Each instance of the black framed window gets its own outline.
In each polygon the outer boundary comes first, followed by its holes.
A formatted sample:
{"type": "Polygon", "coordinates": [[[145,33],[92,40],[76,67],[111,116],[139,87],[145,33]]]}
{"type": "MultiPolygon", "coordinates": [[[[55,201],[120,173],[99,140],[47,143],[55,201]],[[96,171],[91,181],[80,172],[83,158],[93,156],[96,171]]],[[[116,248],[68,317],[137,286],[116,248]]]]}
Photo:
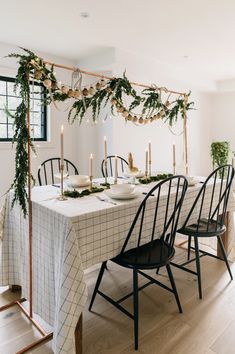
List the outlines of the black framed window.
{"type": "MultiPolygon", "coordinates": [[[[21,99],[18,91],[14,92],[15,79],[7,77],[0,76],[0,141],[11,141],[14,133],[14,119],[10,117],[6,114],[5,110],[6,108],[14,115],[17,107],[20,103],[21,99]]],[[[30,88],[31,93],[30,97],[31,127],[31,139],[38,141],[47,141],[47,107],[41,103],[45,96],[45,90],[43,85],[35,82],[36,83],[31,83],[30,88]]]]}

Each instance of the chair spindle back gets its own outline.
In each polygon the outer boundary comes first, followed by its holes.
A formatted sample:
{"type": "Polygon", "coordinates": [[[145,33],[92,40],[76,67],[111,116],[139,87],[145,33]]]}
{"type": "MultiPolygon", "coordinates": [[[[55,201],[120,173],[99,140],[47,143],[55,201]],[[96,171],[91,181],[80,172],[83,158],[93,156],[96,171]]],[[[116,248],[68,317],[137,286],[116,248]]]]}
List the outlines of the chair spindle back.
{"type": "MultiPolygon", "coordinates": [[[[47,185],[54,184],[55,182],[55,175],[56,173],[60,173],[60,169],[61,159],[59,158],[50,158],[42,163],[39,167],[38,170],[38,181],[40,186],[43,185],[47,185]]],[[[76,167],[73,163],[66,159],[64,159],[64,173],[71,175],[78,174],[78,171],[76,167]]]]}
{"type": "MultiPolygon", "coordinates": [[[[113,177],[114,173],[115,155],[109,155],[111,156],[107,156],[107,169],[105,172],[105,160],[102,161],[101,168],[102,174],[104,178],[106,174],[107,177],[113,177]]],[[[124,172],[126,167],[128,167],[128,162],[123,158],[119,156],[117,156],[118,162],[118,166],[117,171],[118,169],[118,175],[124,172]]]]}
{"type": "MultiPolygon", "coordinates": [[[[138,251],[140,246],[148,243],[149,254],[148,255],[149,260],[151,259],[151,255],[155,240],[159,239],[162,245],[161,252],[164,253],[165,245],[167,244],[168,253],[167,257],[170,257],[173,250],[176,232],[181,208],[187,188],[188,182],[184,176],[173,176],[155,185],[146,196],[142,202],[133,221],[128,234],[121,250],[121,254],[131,248],[136,248],[136,260],[138,257],[138,251]]],[[[165,258],[167,254],[162,254],[165,258]]]]}
{"type": "Polygon", "coordinates": [[[227,210],[228,200],[234,176],[234,168],[230,165],[225,165],[219,167],[212,172],[207,178],[203,184],[197,196],[185,221],[183,228],[190,224],[190,220],[194,219],[194,227],[196,233],[200,234],[201,230],[212,233],[218,231],[224,225],[226,212],[227,210]]]}

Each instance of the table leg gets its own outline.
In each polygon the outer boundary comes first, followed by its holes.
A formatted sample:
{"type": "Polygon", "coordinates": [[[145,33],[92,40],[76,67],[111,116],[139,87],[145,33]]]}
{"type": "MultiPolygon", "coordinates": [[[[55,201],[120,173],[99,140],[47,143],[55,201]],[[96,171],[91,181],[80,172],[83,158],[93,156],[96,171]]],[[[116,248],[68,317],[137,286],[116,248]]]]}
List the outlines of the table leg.
{"type": "Polygon", "coordinates": [[[81,314],[77,323],[75,330],[75,344],[76,354],[82,354],[82,314],[81,314]]]}
{"type": "MultiPolygon", "coordinates": [[[[228,217],[228,211],[225,216],[225,222],[226,230],[225,232],[221,237],[225,250],[226,254],[228,254],[230,250],[229,247],[230,244],[228,236],[229,232],[228,234],[228,226],[229,228],[228,222],[229,218],[228,217]]],[[[222,258],[223,258],[223,256],[220,249],[218,242],[217,244],[217,256],[218,256],[222,258]]]]}

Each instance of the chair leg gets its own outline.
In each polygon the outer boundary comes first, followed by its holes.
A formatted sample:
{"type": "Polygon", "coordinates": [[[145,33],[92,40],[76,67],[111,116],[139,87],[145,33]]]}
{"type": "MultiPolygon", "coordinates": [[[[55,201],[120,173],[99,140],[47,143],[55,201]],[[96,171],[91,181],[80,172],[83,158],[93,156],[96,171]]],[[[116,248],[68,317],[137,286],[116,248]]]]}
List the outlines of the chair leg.
{"type": "Polygon", "coordinates": [[[168,263],[166,266],[168,274],[168,275],[172,288],[173,291],[175,296],[176,302],[178,306],[179,312],[181,313],[183,312],[182,309],[178,294],[174,279],[171,269],[170,265],[168,263]]]}
{"type": "Polygon", "coordinates": [[[202,293],[201,278],[200,261],[199,247],[198,242],[198,238],[196,237],[194,237],[195,249],[196,265],[198,280],[198,284],[199,298],[202,299],[202,293]]]}
{"type": "Polygon", "coordinates": [[[134,314],[134,346],[135,350],[138,350],[138,272],[135,268],[133,271],[133,296],[134,314]]]}
{"type": "Polygon", "coordinates": [[[189,236],[188,241],[188,247],[187,260],[190,260],[190,256],[191,244],[191,238],[193,237],[189,236]]]}
{"type": "Polygon", "coordinates": [[[218,241],[223,257],[227,267],[229,273],[231,278],[231,280],[233,280],[233,276],[229,265],[226,253],[224,247],[223,243],[220,236],[217,236],[218,241]]]}
{"type": "Polygon", "coordinates": [[[106,261],[102,263],[98,277],[96,283],[92,296],[92,297],[89,307],[89,311],[91,311],[96,295],[103,276],[104,270],[105,270],[107,261],[106,261]]]}

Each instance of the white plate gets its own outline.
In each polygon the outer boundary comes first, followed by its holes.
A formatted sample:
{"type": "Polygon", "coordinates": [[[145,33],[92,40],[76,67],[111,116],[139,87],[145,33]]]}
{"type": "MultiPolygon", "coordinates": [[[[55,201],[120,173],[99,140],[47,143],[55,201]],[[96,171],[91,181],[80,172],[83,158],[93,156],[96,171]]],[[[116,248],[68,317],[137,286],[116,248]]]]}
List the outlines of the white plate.
{"type": "Polygon", "coordinates": [[[87,182],[82,184],[72,184],[71,182],[67,182],[67,186],[73,188],[79,188],[86,187],[90,185],[90,181],[87,182]]]}
{"type": "Polygon", "coordinates": [[[132,199],[133,199],[139,196],[140,194],[139,192],[135,191],[131,193],[126,194],[122,194],[112,193],[112,191],[108,190],[106,190],[105,193],[107,196],[113,199],[125,200],[132,199]]]}

